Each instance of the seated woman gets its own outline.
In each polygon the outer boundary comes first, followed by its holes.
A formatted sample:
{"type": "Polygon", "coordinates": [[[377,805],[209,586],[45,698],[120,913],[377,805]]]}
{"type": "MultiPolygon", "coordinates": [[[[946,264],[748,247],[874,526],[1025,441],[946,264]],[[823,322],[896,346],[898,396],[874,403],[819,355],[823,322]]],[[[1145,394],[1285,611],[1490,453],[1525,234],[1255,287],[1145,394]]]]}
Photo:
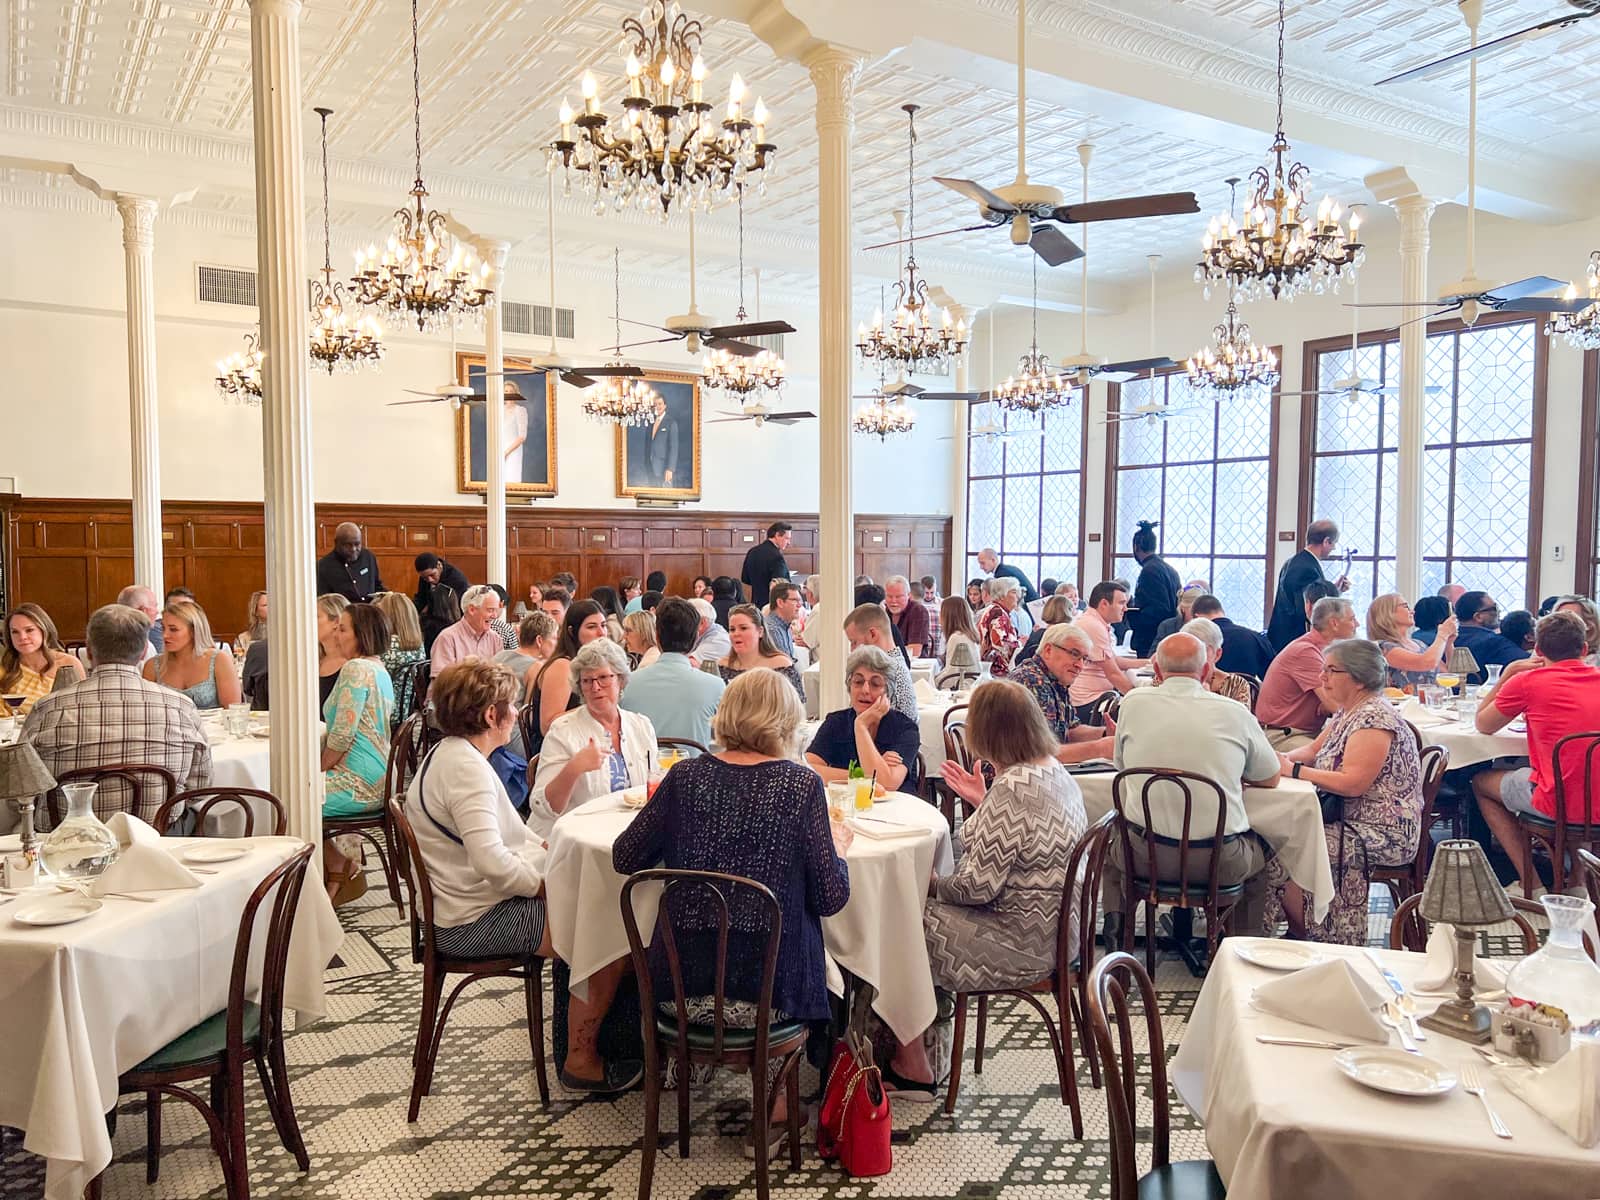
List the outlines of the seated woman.
{"type": "Polygon", "coordinates": [[[0,654],[0,694],[24,697],[20,708],[0,710],[0,715],[27,716],[35,701],[50,693],[62,678],[78,681],[85,677],[80,661],[64,650],[53,622],[43,609],[31,603],[21,603],[5,617],[4,650],[0,654]]]}
{"type": "Polygon", "coordinates": [[[395,701],[391,722],[396,726],[414,709],[412,690],[416,683],[415,666],[426,659],[420,622],[412,599],[403,593],[383,592],[374,596],[371,601],[382,613],[390,631],[389,643],[379,659],[393,683],[395,701]]]}
{"type": "Polygon", "coordinates": [[[561,619],[560,629],[554,652],[539,669],[528,672],[524,705],[538,713],[539,743],[525,746],[528,758],[540,752],[543,738],[560,715],[577,707],[580,701],[570,671],[571,661],[581,647],[606,636],[604,613],[598,604],[590,600],[578,600],[569,605],[561,619]]]}
{"type": "MultiPolygon", "coordinates": [[[[1079,787],[1055,756],[1057,741],[1030,692],[1009,681],[991,681],[974,690],[967,715],[966,736],[973,754],[996,769],[993,784],[947,760],[941,769],[944,780],[976,810],[963,827],[964,854],[954,874],[930,879],[923,920],[935,987],[954,992],[1029,986],[1049,976],[1055,965],[1058,925],[1064,918],[1073,923],[1068,936],[1076,943],[1076,905],[1061,913],[1068,857],[1088,825],[1079,787]]],[[[931,1095],[935,1083],[921,1038],[899,1046],[886,1077],[899,1089],[931,1095]]]]}
{"type": "Polygon", "coordinates": [[[1283,775],[1306,780],[1322,792],[1346,797],[1343,818],[1325,826],[1328,854],[1336,872],[1335,891],[1325,920],[1317,925],[1307,921],[1307,897],[1288,877],[1278,858],[1268,863],[1269,882],[1277,893],[1267,904],[1266,925],[1270,930],[1276,923],[1279,904],[1293,936],[1360,946],[1368,939],[1368,880],[1371,867],[1398,867],[1414,861],[1422,834],[1420,820],[1423,803],[1419,754],[1414,736],[1383,694],[1389,667],[1375,642],[1353,639],[1332,642],[1325,650],[1320,693],[1336,709],[1315,741],[1281,757],[1283,775]]]}
{"type": "Polygon", "coordinates": [[[346,660],[340,647],[344,644],[337,631],[340,617],[349,602],[342,594],[328,593],[317,596],[317,604],[319,703],[325,705],[337,684],[339,674],[346,660]]]}
{"type": "Polygon", "coordinates": [[[598,604],[605,617],[607,636],[620,645],[623,639],[622,625],[623,607],[616,589],[606,585],[599,585],[591,591],[591,600],[598,604]]]}
{"type": "Polygon", "coordinates": [[[232,657],[217,650],[209,623],[203,610],[193,601],[180,599],[167,604],[162,615],[163,651],[146,662],[143,669],[144,678],[185,694],[199,709],[215,709],[241,702],[242,690],[232,657]]]}
{"type": "MultiPolygon", "coordinates": [[[[332,635],[343,662],[333,691],[322,710],[327,729],[320,759],[325,781],[324,816],[332,818],[362,816],[377,812],[383,804],[384,779],[390,747],[390,719],[394,704],[393,684],[379,657],[389,643],[389,629],[381,611],[374,604],[358,603],[345,608],[332,635]]],[[[365,893],[365,878],[359,862],[348,859],[331,840],[324,843],[325,876],[336,905],[365,893]]]]}
{"type": "Polygon", "coordinates": [[[891,663],[886,653],[875,646],[863,646],[851,653],[846,662],[846,678],[851,707],[829,714],[820,725],[805,753],[805,760],[826,782],[846,780],[850,763],[857,762],[864,773],[890,792],[899,790],[914,792],[921,782],[915,769],[921,742],[918,724],[890,706],[887,689],[891,663]]]}
{"type": "Polygon", "coordinates": [[[718,662],[718,671],[724,682],[731,682],[746,670],[760,668],[772,669],[789,681],[804,702],[804,690],[800,672],[791,658],[781,652],[771,640],[759,609],[749,604],[738,604],[729,609],[727,621],[728,634],[732,649],[729,654],[718,662]]]}
{"type": "Polygon", "coordinates": [[[628,614],[622,621],[623,643],[632,665],[635,669],[649,666],[659,658],[661,652],[657,643],[654,613],[641,609],[628,614]]]}
{"type": "MultiPolygon", "coordinates": [[[[771,671],[756,669],[739,676],[725,691],[711,728],[720,752],[682,761],[670,770],[650,801],[613,845],[613,868],[624,875],[656,866],[731,873],[764,883],[776,897],[783,917],[772,996],[773,1021],[826,1021],[829,1016],[821,919],[841,911],[849,897],[849,872],[835,849],[822,783],[815,774],[786,758],[804,716],[800,700],[787,683],[771,671]]],[[[718,934],[716,913],[693,892],[680,901],[668,900],[692,1021],[711,1022],[718,934]]],[[[747,893],[730,905],[724,1019],[729,1026],[753,1026],[768,930],[747,893]]],[[[674,994],[662,937],[656,936],[649,951],[656,1001],[670,1010],[674,994]]],[[[781,1089],[775,1091],[770,1110],[775,1129],[787,1114],[781,1089]]]]}
{"type": "Polygon", "coordinates": [[[235,647],[241,663],[250,645],[267,637],[268,611],[268,594],[264,589],[252,592],[247,605],[247,626],[237,637],[235,647]]]}
{"type": "Polygon", "coordinates": [[[592,799],[629,788],[645,786],[653,763],[657,760],[656,734],[649,717],[620,709],[619,701],[630,674],[625,654],[617,644],[601,636],[580,648],[570,662],[571,686],[581,705],[557,718],[545,735],[530,797],[529,829],[547,841],[557,816],[592,799]]]}
{"type": "Polygon", "coordinates": [[[1453,615],[1445,615],[1437,624],[1429,641],[1425,643],[1409,635],[1411,630],[1420,617],[1414,617],[1411,607],[1399,593],[1389,593],[1376,597],[1369,607],[1366,620],[1368,638],[1377,644],[1388,666],[1388,686],[1413,694],[1420,686],[1432,684],[1454,645],[1458,622],[1453,615]]]}
{"type": "Polygon", "coordinates": [[[1204,683],[1210,692],[1238,702],[1253,711],[1254,699],[1249,683],[1243,676],[1220,670],[1217,665],[1222,653],[1224,641],[1220,627],[1208,617],[1192,618],[1179,630],[1196,638],[1206,649],[1210,671],[1204,683]]]}
{"type": "Polygon", "coordinates": [[[1036,654],[1045,631],[1050,625],[1067,623],[1072,620],[1073,615],[1065,598],[1050,594],[1042,603],[1040,619],[1036,624],[1016,656],[1014,665],[1019,665],[1036,654]]]}
{"type": "MultiPolygon", "coordinates": [[[[444,954],[467,957],[516,956],[527,953],[554,957],[545,918],[544,879],[545,846],[521,822],[487,757],[508,742],[516,722],[516,680],[504,666],[471,657],[447,667],[431,683],[430,702],[444,739],[428,754],[406,792],[404,806],[433,889],[436,946],[444,954]]],[[[559,1080],[568,1089],[592,1093],[612,1093],[635,1086],[643,1071],[640,1061],[603,1063],[595,1050],[599,1029],[627,963],[621,958],[589,976],[586,997],[569,996],[566,1061],[559,1080]]]]}

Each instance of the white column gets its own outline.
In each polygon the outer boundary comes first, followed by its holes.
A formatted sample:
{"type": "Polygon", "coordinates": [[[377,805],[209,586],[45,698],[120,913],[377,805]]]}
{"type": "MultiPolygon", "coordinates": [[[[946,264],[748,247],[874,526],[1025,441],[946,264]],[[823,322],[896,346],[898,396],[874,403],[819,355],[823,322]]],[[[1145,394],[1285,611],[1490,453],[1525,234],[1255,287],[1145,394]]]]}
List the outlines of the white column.
{"type": "MultiPolygon", "coordinates": [[[[1401,595],[1414,598],[1421,595],[1421,560],[1426,548],[1423,543],[1422,494],[1424,478],[1424,392],[1426,341],[1426,322],[1417,320],[1400,327],[1400,399],[1397,454],[1398,488],[1396,551],[1396,587],[1401,595]]],[[[1427,276],[1430,218],[1434,208],[1433,201],[1415,193],[1390,200],[1400,222],[1400,252],[1402,301],[1419,303],[1430,298],[1427,276]]]]}
{"type": "Polygon", "coordinates": [[[164,563],[160,503],[159,427],[155,327],[155,297],[153,271],[153,228],[159,205],[155,198],[119,192],[115,200],[123,225],[128,342],[133,544],[134,558],[133,581],[152,589],[158,598],[164,594],[164,563]]]}
{"type": "MultiPolygon", "coordinates": [[[[504,360],[501,306],[496,302],[484,316],[486,335],[485,402],[484,406],[485,426],[487,501],[487,582],[506,587],[508,580],[505,459],[502,413],[504,360]]],[[[505,296],[504,271],[509,249],[509,242],[485,239],[478,242],[477,248],[484,261],[492,267],[497,298],[505,296]]]]}
{"type": "Polygon", "coordinates": [[[320,845],[323,781],[320,766],[315,567],[316,551],[312,481],[312,414],[308,389],[308,317],[306,284],[299,20],[302,0],[250,0],[259,311],[264,354],[262,371],[266,541],[268,550],[269,664],[273,700],[272,791],[285,805],[291,834],[320,845]]]}
{"type": "MultiPolygon", "coordinates": [[[[950,563],[950,578],[944,582],[942,595],[964,595],[965,565],[967,550],[966,534],[968,502],[968,446],[969,402],[956,402],[951,405],[952,414],[951,485],[951,533],[949,541],[950,563]]],[[[969,390],[969,353],[958,360],[955,371],[955,390],[962,393],[969,390]]],[[[969,314],[961,306],[951,306],[952,321],[968,320],[969,314]]],[[[968,321],[969,330],[975,322],[968,321]]]]}
{"type": "Polygon", "coordinates": [[[851,319],[851,153],[853,133],[853,94],[861,63],[860,56],[833,46],[821,46],[805,58],[817,97],[819,216],[820,415],[819,426],[820,475],[818,560],[826,625],[821,642],[820,707],[825,714],[845,706],[844,660],[847,644],[841,622],[853,606],[855,566],[851,480],[851,397],[853,381],[851,319]]]}

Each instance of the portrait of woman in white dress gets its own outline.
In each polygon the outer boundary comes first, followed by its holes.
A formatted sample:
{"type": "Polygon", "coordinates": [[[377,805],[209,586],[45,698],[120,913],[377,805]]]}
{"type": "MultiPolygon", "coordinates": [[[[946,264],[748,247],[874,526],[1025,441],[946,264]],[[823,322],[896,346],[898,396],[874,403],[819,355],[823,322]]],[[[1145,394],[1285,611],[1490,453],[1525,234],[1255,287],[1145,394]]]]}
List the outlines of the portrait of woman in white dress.
{"type": "Polygon", "coordinates": [[[527,439],[529,420],[525,399],[518,384],[509,379],[504,382],[504,395],[502,411],[502,443],[504,447],[504,479],[515,482],[523,482],[523,451],[527,439]]]}
{"type": "Polygon", "coordinates": [[[486,492],[488,419],[498,419],[503,459],[503,475],[509,495],[550,496],[556,493],[554,441],[554,375],[534,367],[527,359],[505,357],[500,384],[486,378],[483,354],[462,352],[457,354],[457,377],[475,393],[471,401],[461,404],[457,412],[457,485],[460,492],[486,492]],[[491,409],[485,398],[498,392],[502,400],[498,410],[491,409]]]}

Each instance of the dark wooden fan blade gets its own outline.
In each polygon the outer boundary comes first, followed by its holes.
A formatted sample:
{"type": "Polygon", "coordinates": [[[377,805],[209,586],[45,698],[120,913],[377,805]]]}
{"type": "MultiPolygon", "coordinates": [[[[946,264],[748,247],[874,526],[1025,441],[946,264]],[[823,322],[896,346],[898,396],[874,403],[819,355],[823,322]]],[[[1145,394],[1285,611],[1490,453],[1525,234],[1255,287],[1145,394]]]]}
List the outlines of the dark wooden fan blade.
{"type": "Polygon", "coordinates": [[[568,368],[571,372],[590,377],[636,377],[642,375],[642,369],[632,364],[610,365],[595,367],[584,366],[568,368]]]}
{"type": "Polygon", "coordinates": [[[1562,290],[1567,286],[1566,282],[1544,276],[1535,276],[1512,282],[1490,289],[1482,295],[1482,299],[1492,303],[1517,300],[1547,292],[1562,290]]]}
{"type": "Polygon", "coordinates": [[[579,372],[571,370],[560,371],[560,379],[570,385],[581,389],[593,386],[598,381],[579,372]]]}
{"type": "Polygon", "coordinates": [[[1049,265],[1053,267],[1081,259],[1085,252],[1054,225],[1041,224],[1033,227],[1029,244],[1036,254],[1049,265]]]}
{"type": "Polygon", "coordinates": [[[919,386],[904,380],[881,387],[882,393],[887,396],[899,396],[916,397],[922,394],[924,390],[919,386]]]}
{"type": "Polygon", "coordinates": [[[959,401],[980,402],[990,398],[991,392],[922,392],[916,395],[915,399],[938,401],[946,400],[951,401],[959,401]]]}
{"type": "Polygon", "coordinates": [[[1596,302],[1585,296],[1580,296],[1570,300],[1554,297],[1531,297],[1503,302],[1495,302],[1491,297],[1491,307],[1498,312],[1561,313],[1577,313],[1587,308],[1596,302]]]}
{"type": "Polygon", "coordinates": [[[1599,9],[1560,16],[1523,30],[1481,43],[1476,46],[1407,70],[1378,81],[1377,86],[1425,78],[1472,59],[1496,52],[1515,44],[1535,39],[1555,30],[1567,27],[1579,21],[1595,15],[1599,9]]]}
{"type": "Polygon", "coordinates": [[[745,416],[741,415],[736,417],[724,417],[708,419],[707,423],[729,423],[738,421],[753,420],[754,416],[745,416]]]}
{"type": "Polygon", "coordinates": [[[1091,372],[1095,377],[1115,382],[1126,382],[1147,371],[1174,367],[1178,365],[1173,359],[1161,357],[1104,364],[1091,372]]]}
{"type": "Polygon", "coordinates": [[[776,320],[719,326],[705,330],[706,338],[740,338],[764,336],[797,332],[795,328],[785,321],[776,320]]]}
{"type": "Polygon", "coordinates": [[[958,233],[989,230],[998,227],[993,224],[986,223],[944,230],[929,234],[918,235],[914,238],[905,238],[893,240],[863,247],[862,251],[871,251],[911,244],[958,233]]]}
{"type": "Polygon", "coordinates": [[[991,212],[1010,215],[1017,211],[1015,206],[981,185],[971,180],[948,177],[934,177],[934,181],[943,185],[991,212]]]}
{"type": "Polygon", "coordinates": [[[439,403],[444,402],[442,397],[432,397],[427,399],[411,400],[388,402],[387,406],[397,406],[439,403]]]}
{"type": "Polygon", "coordinates": [[[1431,308],[1438,307],[1442,302],[1438,300],[1427,300],[1429,301],[1406,302],[1370,302],[1346,303],[1344,307],[1363,308],[1431,308]]]}
{"type": "Polygon", "coordinates": [[[1142,218],[1197,213],[1200,205],[1193,192],[1174,192],[1058,206],[1050,215],[1055,220],[1067,223],[1080,223],[1142,218]]]}
{"type": "Polygon", "coordinates": [[[808,419],[816,419],[816,414],[809,412],[788,412],[768,415],[765,419],[767,423],[786,425],[796,424],[800,421],[808,419]]]}
{"type": "Polygon", "coordinates": [[[616,318],[622,322],[667,333],[672,333],[676,336],[680,336],[670,329],[657,323],[643,322],[627,318],[616,318]]]}
{"type": "Polygon", "coordinates": [[[720,349],[741,357],[749,357],[757,355],[762,352],[762,347],[732,338],[711,335],[707,335],[702,338],[703,345],[711,349],[720,349]]]}
{"type": "Polygon", "coordinates": [[[609,348],[618,351],[625,349],[668,343],[682,340],[683,335],[675,334],[668,337],[620,344],[609,348]]]}

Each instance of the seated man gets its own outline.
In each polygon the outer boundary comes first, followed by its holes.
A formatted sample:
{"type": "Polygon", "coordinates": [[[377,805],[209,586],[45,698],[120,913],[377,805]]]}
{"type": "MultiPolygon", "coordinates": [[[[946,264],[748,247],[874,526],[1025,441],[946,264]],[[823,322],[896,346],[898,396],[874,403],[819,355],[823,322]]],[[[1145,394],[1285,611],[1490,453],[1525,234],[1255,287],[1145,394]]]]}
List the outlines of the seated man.
{"type": "Polygon", "coordinates": [[[728,631],[716,621],[716,609],[709,599],[697,598],[689,602],[698,615],[697,637],[690,654],[693,665],[698,669],[704,668],[707,663],[714,665],[731,653],[732,649],[728,631]]]}
{"type": "Polygon", "coordinates": [[[1357,623],[1351,603],[1341,597],[1323,597],[1313,605],[1310,631],[1286,645],[1271,664],[1263,681],[1256,707],[1256,716],[1274,749],[1286,753],[1314,741],[1332,710],[1325,704],[1320,691],[1323,653],[1329,643],[1356,635],[1357,623]]]}
{"type": "Polygon", "coordinates": [[[1090,594],[1088,609],[1076,618],[1075,625],[1087,635],[1091,649],[1079,675],[1070,688],[1071,699],[1080,715],[1104,693],[1112,690],[1126,694],[1134,688],[1130,672],[1145,665],[1147,660],[1121,657],[1116,654],[1113,626],[1123,620],[1127,609],[1129,592],[1127,584],[1121,580],[1107,580],[1096,584],[1090,594]]]}
{"type": "Polygon", "coordinates": [[[1264,633],[1235,624],[1227,617],[1221,600],[1213,595],[1206,594],[1197,598],[1191,610],[1192,618],[1206,618],[1211,620],[1222,633],[1223,645],[1217,668],[1231,673],[1249,675],[1259,680],[1264,677],[1273,657],[1273,650],[1264,633]]]}
{"type": "Polygon", "coordinates": [[[1083,630],[1069,623],[1058,623],[1046,627],[1035,654],[1013,670],[1007,678],[1027,689],[1039,704],[1047,723],[1061,744],[1056,756],[1061,763],[1076,763],[1095,758],[1111,758],[1115,724],[1109,721],[1105,727],[1081,725],[1070,699],[1070,689],[1092,649],[1088,636],[1083,630]]]}
{"type": "Polygon", "coordinates": [[[699,639],[702,619],[693,602],[669,596],[655,609],[657,642],[662,653],[654,663],[633,672],[619,702],[619,708],[649,717],[658,737],[691,739],[709,748],[712,744],[712,721],[727,685],[719,675],[697,669],[689,657],[699,639]]]}
{"type": "Polygon", "coordinates": [[[844,627],[852,652],[864,646],[873,646],[883,651],[891,659],[885,675],[890,706],[908,718],[915,725],[920,717],[912,679],[902,653],[895,643],[893,628],[887,610],[880,603],[862,603],[847,616],[844,627]]]}
{"type": "Polygon", "coordinates": [[[1480,669],[1467,675],[1466,682],[1475,685],[1483,683],[1487,676],[1481,669],[1493,664],[1505,666],[1529,658],[1528,652],[1499,633],[1500,609],[1492,596],[1481,590],[1465,591],[1455,602],[1454,611],[1459,624],[1456,640],[1456,648],[1470,650],[1480,669]]]}
{"type": "Polygon", "coordinates": [[[799,587],[786,580],[774,580],[770,586],[768,610],[764,622],[768,636],[781,653],[793,660],[795,654],[793,624],[800,614],[801,596],[799,587]]]}
{"type": "MultiPolygon", "coordinates": [[[[1515,818],[1518,813],[1553,820],[1555,813],[1553,749],[1568,734],[1600,730],[1600,671],[1585,662],[1585,628],[1580,616],[1556,611],[1540,621],[1536,631],[1536,657],[1510,663],[1495,686],[1481,697],[1475,720],[1479,732],[1493,734],[1519,715],[1526,715],[1530,764],[1513,770],[1486,770],[1472,777],[1473,790],[1486,824],[1512,857],[1527,896],[1544,891],[1531,860],[1529,842],[1515,818]]],[[[1584,745],[1578,743],[1565,749],[1562,763],[1568,822],[1582,821],[1582,805],[1591,813],[1600,812],[1600,797],[1584,795],[1584,745]]]]}
{"type": "MultiPolygon", "coordinates": [[[[23,726],[19,740],[31,742],[48,770],[56,777],[72,769],[123,763],[149,764],[170,770],[183,790],[208,785],[212,768],[211,750],[194,703],[182,693],[141,678],[139,666],[147,646],[148,619],[136,609],[113,603],[92,613],[85,632],[92,669],[87,679],[37,700],[23,726]]],[[[94,809],[103,819],[118,811],[132,811],[126,800],[126,785],[107,780],[95,794],[94,809]]],[[[159,788],[146,788],[143,809],[132,814],[146,821],[153,820],[157,808],[167,798],[159,788]]],[[[49,827],[48,812],[36,810],[37,828],[49,827]]]]}
{"type": "Polygon", "coordinates": [[[476,656],[490,661],[505,648],[502,634],[492,627],[501,610],[498,594],[489,585],[477,585],[467,589],[462,599],[462,618],[439,633],[431,649],[431,671],[435,677],[449,666],[468,657],[476,656]]]}
{"type": "MultiPolygon", "coordinates": [[[[1114,760],[1119,770],[1146,767],[1180,768],[1207,777],[1222,789],[1226,810],[1223,845],[1217,850],[1219,887],[1244,882],[1244,893],[1235,910],[1234,929],[1253,933],[1262,927],[1267,889],[1263,870],[1270,853],[1253,833],[1244,805],[1243,786],[1275,787],[1280,776],[1280,760],[1246,707],[1208,691],[1205,682],[1210,669],[1206,647],[1194,636],[1180,632],[1159,643],[1153,661],[1158,686],[1137,688],[1124,698],[1115,737],[1114,760]]],[[[1183,795],[1175,789],[1151,789],[1152,833],[1174,841],[1155,844],[1155,868],[1159,879],[1176,880],[1179,863],[1177,840],[1182,835],[1183,795]]],[[[1105,863],[1103,890],[1108,938],[1114,941],[1122,926],[1123,884],[1121,845],[1113,843],[1105,863]]],[[[1212,838],[1216,828],[1216,812],[1208,806],[1214,795],[1209,788],[1190,786],[1194,804],[1189,823],[1190,838],[1212,838]]],[[[1187,881],[1204,883],[1210,869],[1211,855],[1189,850],[1187,881]]],[[[1129,799],[1128,819],[1136,822],[1142,815],[1142,803],[1129,799]]],[[[1135,863],[1147,852],[1142,839],[1134,844],[1135,863]]]]}

